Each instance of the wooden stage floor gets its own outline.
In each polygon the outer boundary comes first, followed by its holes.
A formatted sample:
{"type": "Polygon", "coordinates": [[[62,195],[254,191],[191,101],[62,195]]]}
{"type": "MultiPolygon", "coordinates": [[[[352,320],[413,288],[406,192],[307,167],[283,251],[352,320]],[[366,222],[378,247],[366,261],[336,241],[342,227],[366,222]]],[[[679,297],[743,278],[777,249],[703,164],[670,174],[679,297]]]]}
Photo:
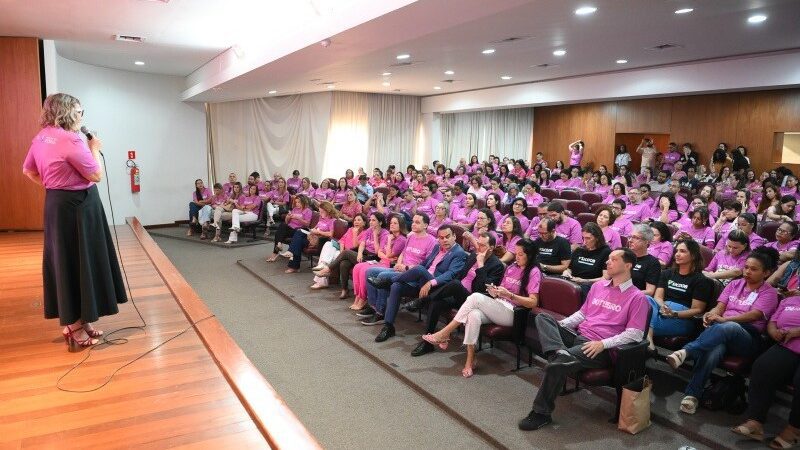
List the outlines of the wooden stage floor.
{"type": "MultiPolygon", "coordinates": [[[[88,393],[63,392],[57,388],[57,379],[88,354],[86,349],[78,353],[68,353],[57,320],[43,320],[41,266],[43,233],[0,233],[0,448],[82,448],[269,448],[268,442],[196,332],[192,329],[122,370],[104,388],[88,393]]],[[[128,330],[114,335],[130,340],[126,345],[97,345],[86,362],[63,381],[62,387],[77,390],[91,389],[103,383],[115,369],[187,328],[190,323],[129,226],[118,226],[121,250],[134,298],[148,325],[145,330],[128,330]]],[[[98,327],[107,332],[123,327],[141,325],[130,301],[120,306],[120,314],[100,319],[98,327]]]]}

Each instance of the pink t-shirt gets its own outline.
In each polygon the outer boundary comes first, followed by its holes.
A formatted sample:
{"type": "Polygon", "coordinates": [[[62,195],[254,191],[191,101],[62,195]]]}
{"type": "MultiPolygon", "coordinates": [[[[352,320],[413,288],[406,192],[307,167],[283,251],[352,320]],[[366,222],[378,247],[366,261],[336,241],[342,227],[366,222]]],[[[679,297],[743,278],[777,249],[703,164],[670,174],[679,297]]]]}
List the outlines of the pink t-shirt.
{"type": "Polygon", "coordinates": [[[798,240],[791,240],[785,244],[781,244],[776,241],[768,243],[763,246],[776,249],[778,252],[782,252],[793,251],[797,249],[799,244],[798,240]]]}
{"type": "Polygon", "coordinates": [[[499,233],[496,240],[496,247],[504,247],[507,252],[515,253],[515,248],[517,244],[522,238],[521,236],[517,236],[515,235],[510,238],[508,242],[505,241],[505,237],[503,233],[499,233]]]}
{"type": "MultiPolygon", "coordinates": [[[[522,295],[521,284],[524,272],[524,268],[519,266],[515,261],[507,267],[500,285],[516,295],[522,295]]],[[[542,274],[538,267],[533,267],[530,272],[525,291],[527,295],[534,294],[538,294],[540,286],[542,274]]],[[[515,303],[507,299],[504,304],[512,310],[515,303]]]]}
{"type": "Polygon", "coordinates": [[[330,189],[323,189],[321,188],[314,191],[313,198],[318,201],[327,200],[329,201],[333,199],[333,191],[330,189]]]}
{"type": "Polygon", "coordinates": [[[430,197],[425,200],[417,202],[417,211],[426,213],[430,216],[434,214],[435,208],[438,203],[435,199],[430,197]]]}
{"type": "Polygon", "coordinates": [[[673,252],[673,247],[672,242],[666,241],[661,242],[651,242],[648,248],[648,253],[656,258],[661,262],[667,265],[669,264],[672,258],[673,252]]]}
{"type": "MultiPolygon", "coordinates": [[[[389,248],[389,237],[392,236],[390,232],[386,234],[386,239],[381,241],[382,248],[384,252],[392,255],[392,260],[396,260],[397,258],[405,248],[407,241],[407,237],[401,234],[396,236],[392,239],[391,248],[389,248]]],[[[390,262],[386,259],[382,259],[381,262],[390,262]]]]}
{"type": "Polygon", "coordinates": [[[676,151],[672,151],[664,154],[663,159],[662,169],[666,171],[672,171],[675,163],[679,161],[681,157],[680,153],[676,151]]]}
{"type": "Polygon", "coordinates": [[[99,171],[100,167],[86,144],[77,133],[54,127],[45,127],[34,138],[23,164],[23,169],[39,174],[45,189],[74,190],[82,190],[91,187],[94,183],[85,178],[99,171]]]}
{"type": "MultiPolygon", "coordinates": [[[[527,230],[530,225],[530,221],[527,217],[522,214],[518,215],[515,215],[519,221],[521,226],[521,230],[527,230]]],[[[498,230],[501,228],[502,223],[510,214],[502,217],[500,221],[497,221],[496,225],[498,230]]]]}
{"type": "Polygon", "coordinates": [[[451,219],[446,217],[442,221],[435,216],[430,218],[430,222],[427,229],[427,233],[434,237],[438,234],[438,229],[443,226],[452,223],[451,219]]]}
{"type": "Polygon", "coordinates": [[[474,280],[476,276],[476,272],[478,268],[476,261],[470,268],[465,276],[461,281],[463,287],[469,292],[473,292],[472,285],[474,280]]]}
{"type": "Polygon", "coordinates": [[[290,199],[290,195],[288,191],[283,191],[282,193],[277,190],[273,191],[272,192],[271,197],[271,201],[274,203],[279,203],[288,204],[288,203],[290,199]]]}
{"type": "MultiPolygon", "coordinates": [[[[655,208],[651,210],[649,218],[655,221],[661,221],[661,209],[655,208]]],[[[670,223],[676,221],[678,218],[678,211],[669,209],[667,215],[668,221],[664,223],[670,223]]]]}
{"type": "MultiPolygon", "coordinates": [[[[365,243],[365,250],[373,254],[377,253],[377,248],[374,241],[374,234],[373,229],[367,228],[360,235],[358,240],[365,243]]],[[[388,234],[388,230],[381,228],[378,237],[378,246],[385,244],[388,234]]]]}
{"type": "Polygon", "coordinates": [[[242,207],[248,207],[254,205],[256,206],[250,211],[259,216],[261,205],[261,199],[257,194],[252,196],[243,196],[238,199],[237,204],[242,207]]]}
{"type": "Polygon", "coordinates": [[[406,244],[403,253],[403,264],[410,267],[418,265],[424,261],[430,254],[433,248],[436,244],[436,239],[427,233],[422,236],[412,233],[407,236],[406,244]]]}
{"type": "Polygon", "coordinates": [[[578,177],[574,177],[576,178],[570,178],[567,183],[567,187],[578,189],[580,190],[585,189],[585,185],[582,179],[578,177]]]}
{"type": "Polygon", "coordinates": [[[312,214],[312,209],[308,208],[303,209],[295,208],[288,213],[291,215],[300,215],[306,223],[302,223],[299,219],[293,218],[288,222],[288,226],[295,229],[303,227],[309,227],[312,214]]]}
{"type": "Polygon", "coordinates": [[[214,195],[212,196],[210,205],[213,207],[219,206],[224,204],[228,199],[228,195],[223,192],[219,195],[214,195]]]}
{"type": "Polygon", "coordinates": [[[762,312],[763,317],[757,321],[751,322],[752,326],[762,332],[766,329],[767,320],[775,311],[778,305],[778,295],[777,290],[767,283],[763,283],[756,291],[750,291],[747,287],[747,282],[743,279],[737,279],[730,282],[723,290],[717,302],[727,305],[722,318],[737,316],[755,310],[762,312]]]}
{"type": "Polygon", "coordinates": [[[341,209],[341,213],[349,217],[354,217],[358,214],[362,212],[363,206],[359,202],[355,201],[349,204],[346,203],[342,205],[341,209]]]}
{"type": "Polygon", "coordinates": [[[315,227],[320,231],[328,232],[333,231],[333,227],[336,219],[330,217],[328,218],[324,218],[320,217],[315,227]]]}
{"type": "MultiPolygon", "coordinates": [[[[212,192],[209,188],[206,187],[201,190],[202,196],[202,200],[208,200],[209,198],[213,197],[213,193],[212,192]]],[[[192,195],[194,201],[196,202],[201,201],[201,200],[198,196],[197,191],[195,190],[192,195]]]]}
{"type": "Polygon", "coordinates": [[[624,236],[628,237],[631,233],[633,228],[633,224],[626,216],[621,216],[616,219],[613,224],[608,226],[617,232],[620,236],[624,236]]]}
{"type": "Polygon", "coordinates": [[[583,242],[581,224],[576,220],[569,217],[564,217],[563,222],[557,225],[555,231],[557,235],[565,238],[572,244],[580,244],[583,242]]]}
{"type": "Polygon", "coordinates": [[[340,242],[342,250],[347,249],[351,249],[357,246],[360,241],[360,238],[362,235],[356,228],[352,227],[348,229],[348,230],[339,242],[340,242]]]}
{"type": "Polygon", "coordinates": [[[298,177],[293,177],[286,180],[287,186],[287,188],[293,188],[297,190],[299,190],[302,184],[302,179],[298,177]]]}
{"type": "MultiPolygon", "coordinates": [[[[771,317],[770,321],[774,322],[779,330],[784,329],[788,329],[800,327],[800,295],[783,299],[778,306],[777,310],[771,317]]],[[[785,343],[780,344],[796,353],[800,354],[800,338],[794,338],[785,343]]]]}
{"type": "Polygon", "coordinates": [[[744,251],[738,256],[734,256],[728,253],[726,249],[715,254],[711,261],[709,263],[705,270],[711,272],[716,272],[724,270],[739,269],[743,269],[749,252],[744,251]]]}
{"type": "Polygon", "coordinates": [[[409,201],[401,200],[397,203],[397,210],[401,212],[405,212],[409,214],[413,211],[413,208],[416,203],[417,202],[413,200],[409,201]]]}
{"type": "Polygon", "coordinates": [[[463,223],[470,224],[474,224],[477,218],[479,211],[474,208],[468,209],[466,208],[454,207],[451,213],[451,217],[454,222],[459,224],[463,223]]]}
{"type": "Polygon", "coordinates": [[[628,199],[626,195],[619,195],[609,194],[609,195],[605,197],[602,201],[602,203],[609,204],[609,205],[615,200],[620,199],[626,202],[626,204],[628,203],[628,199]]]}
{"type": "Polygon", "coordinates": [[[628,329],[636,329],[644,331],[650,306],[644,294],[632,284],[631,279],[617,287],[613,287],[612,280],[601,280],[594,283],[590,289],[586,300],[580,309],[585,319],[578,326],[578,332],[583,336],[591,340],[601,340],[615,336],[628,329]]]}
{"type": "MultiPolygon", "coordinates": [[[[753,231],[749,236],[749,242],[750,250],[763,246],[767,243],[766,239],[765,239],[753,231]]],[[[721,234],[720,239],[715,247],[715,250],[720,251],[724,250],[728,240],[728,234],[734,229],[732,228],[725,234],[721,234]]]]}
{"type": "Polygon", "coordinates": [[[579,149],[575,149],[571,147],[570,148],[570,166],[580,166],[583,155],[583,152],[579,149]]]}
{"type": "Polygon", "coordinates": [[[678,230],[685,232],[690,235],[692,239],[702,245],[713,248],[716,239],[715,234],[711,228],[712,227],[706,227],[696,228],[690,224],[687,226],[681,226],[678,230]]]}
{"type": "Polygon", "coordinates": [[[601,230],[602,231],[607,244],[612,250],[621,248],[622,247],[620,235],[611,225],[601,230]]]}
{"type": "Polygon", "coordinates": [[[338,205],[339,204],[344,204],[347,198],[347,190],[337,190],[333,195],[333,203],[338,205]]]}

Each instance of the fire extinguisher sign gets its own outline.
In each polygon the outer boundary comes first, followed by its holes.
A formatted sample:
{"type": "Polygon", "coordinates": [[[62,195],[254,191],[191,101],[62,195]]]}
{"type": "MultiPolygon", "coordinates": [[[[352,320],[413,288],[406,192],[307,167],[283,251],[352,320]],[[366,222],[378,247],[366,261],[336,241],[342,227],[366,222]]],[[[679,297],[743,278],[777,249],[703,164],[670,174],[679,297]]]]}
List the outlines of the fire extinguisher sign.
{"type": "Polygon", "coordinates": [[[136,155],[136,154],[135,150],[129,150],[128,153],[128,158],[126,159],[135,159],[136,155]]]}

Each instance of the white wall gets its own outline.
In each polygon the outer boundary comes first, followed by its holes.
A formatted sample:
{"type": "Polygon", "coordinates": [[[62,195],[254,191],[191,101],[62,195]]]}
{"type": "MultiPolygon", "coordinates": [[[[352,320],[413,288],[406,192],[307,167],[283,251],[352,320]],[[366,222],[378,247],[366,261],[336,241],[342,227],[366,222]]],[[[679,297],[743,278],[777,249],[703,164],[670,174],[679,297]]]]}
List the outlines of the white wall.
{"type": "Polygon", "coordinates": [[[146,74],[105,68],[75,62],[59,56],[56,60],[57,81],[59,90],[79,98],[85,111],[84,122],[90,130],[96,130],[103,143],[108,177],[98,186],[110,221],[110,212],[106,191],[106,183],[110,186],[116,224],[123,224],[126,216],[137,216],[144,225],[170,223],[188,218],[188,206],[196,177],[208,180],[206,125],[204,105],[200,103],[185,103],[180,100],[185,84],[184,77],[146,74]],[[141,171],[141,193],[131,193],[126,164],[128,150],[136,150],[136,161],[141,171]]]}

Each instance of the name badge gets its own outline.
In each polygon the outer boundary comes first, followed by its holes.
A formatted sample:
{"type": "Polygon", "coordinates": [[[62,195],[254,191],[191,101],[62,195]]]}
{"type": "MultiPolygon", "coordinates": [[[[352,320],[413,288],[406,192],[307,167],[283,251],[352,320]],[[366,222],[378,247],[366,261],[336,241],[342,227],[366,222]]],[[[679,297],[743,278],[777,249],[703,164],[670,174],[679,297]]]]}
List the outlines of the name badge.
{"type": "Polygon", "coordinates": [[[751,292],[744,301],[743,304],[746,305],[751,305],[757,300],[758,296],[759,295],[755,292],[751,292]]]}

